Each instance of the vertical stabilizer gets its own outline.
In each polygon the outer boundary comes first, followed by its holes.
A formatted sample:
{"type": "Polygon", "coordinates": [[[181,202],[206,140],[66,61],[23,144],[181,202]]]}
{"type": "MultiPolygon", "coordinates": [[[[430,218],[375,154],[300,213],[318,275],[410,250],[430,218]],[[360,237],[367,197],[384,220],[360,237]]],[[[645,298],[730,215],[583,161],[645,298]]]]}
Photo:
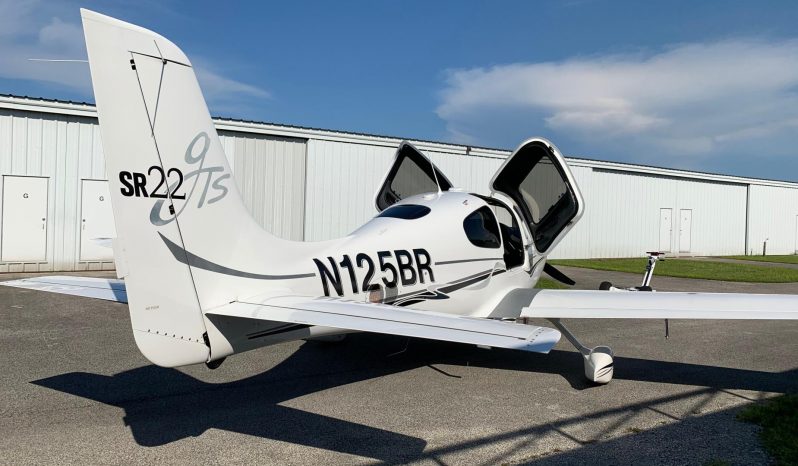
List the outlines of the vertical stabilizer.
{"type": "MultiPolygon", "coordinates": [[[[173,366],[203,362],[208,359],[209,349],[204,340],[206,330],[188,265],[175,261],[164,261],[145,252],[162,249],[162,241],[152,226],[141,221],[150,217],[153,205],[160,201],[152,195],[163,192],[163,188],[156,190],[152,180],[164,171],[148,113],[148,106],[156,107],[152,97],[142,98],[143,88],[152,93],[151,77],[140,78],[135,61],[141,61],[143,69],[154,68],[150,61],[165,53],[178,66],[184,67],[187,59],[163,39],[149,31],[82,9],[83,21],[106,161],[117,233],[118,255],[116,259],[124,264],[120,268],[125,269],[131,319],[137,344],[147,358],[158,365],[173,366]]],[[[158,233],[180,242],[180,231],[176,221],[160,226],[158,233]]]]}
{"type": "Polygon", "coordinates": [[[225,342],[202,313],[208,309],[262,291],[266,283],[312,276],[292,269],[297,245],[268,235],[253,221],[241,199],[190,61],[177,46],[154,32],[90,11],[81,9],[118,238],[114,249],[119,270],[125,270],[132,324],[139,348],[150,360],[165,367],[202,362],[219,357],[225,342]],[[274,272],[276,264],[286,264],[278,274],[274,272]]]}

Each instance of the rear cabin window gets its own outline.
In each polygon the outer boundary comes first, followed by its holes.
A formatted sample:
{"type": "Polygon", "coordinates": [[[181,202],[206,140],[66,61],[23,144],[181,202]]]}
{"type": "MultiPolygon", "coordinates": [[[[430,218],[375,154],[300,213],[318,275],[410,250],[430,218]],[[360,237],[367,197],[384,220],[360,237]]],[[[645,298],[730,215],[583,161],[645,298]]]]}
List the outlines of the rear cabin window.
{"type": "Polygon", "coordinates": [[[421,205],[407,204],[397,205],[390,207],[379,214],[378,217],[386,217],[410,220],[420,218],[431,212],[430,208],[421,205]]]}
{"type": "Polygon", "coordinates": [[[390,186],[391,190],[397,195],[398,199],[403,199],[418,194],[438,191],[438,187],[433,177],[428,174],[419,166],[415,160],[408,157],[403,159],[394,177],[391,181],[390,186]]]}
{"type": "Polygon", "coordinates": [[[465,233],[470,242],[476,246],[484,248],[500,248],[501,244],[498,225],[494,216],[489,207],[484,206],[469,215],[464,219],[463,225],[465,233]]]}
{"type": "Polygon", "coordinates": [[[433,169],[433,164],[409,144],[403,144],[400,149],[395,161],[378,193],[376,203],[379,210],[383,210],[399,201],[418,194],[436,192],[449,190],[451,185],[445,177],[437,168],[433,169]]]}

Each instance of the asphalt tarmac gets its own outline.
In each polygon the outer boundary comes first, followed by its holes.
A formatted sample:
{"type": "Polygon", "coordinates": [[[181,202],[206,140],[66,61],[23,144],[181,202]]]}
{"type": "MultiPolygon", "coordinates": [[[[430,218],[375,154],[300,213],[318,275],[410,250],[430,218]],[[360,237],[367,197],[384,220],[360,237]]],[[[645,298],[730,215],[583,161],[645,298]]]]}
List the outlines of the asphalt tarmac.
{"type": "MultiPolygon", "coordinates": [[[[700,464],[720,460],[733,464],[768,464],[768,458],[756,439],[757,427],[734,420],[740,407],[775,394],[798,391],[798,321],[671,321],[671,336],[666,341],[662,321],[572,321],[569,326],[587,345],[609,344],[615,351],[615,379],[605,387],[586,383],[580,358],[564,338],[549,355],[478,349],[470,346],[368,334],[351,335],[344,343],[294,342],[234,356],[213,372],[201,365],[177,370],[154,367],[140,355],[133,340],[126,305],[0,286],[0,464],[214,464],[218,463],[321,464],[421,463],[430,464],[700,464]]],[[[798,293],[798,284],[764,285],[732,284],[654,277],[654,287],[798,293]]],[[[604,279],[634,286],[639,276],[572,269],[566,271],[591,289],[604,279]]]]}

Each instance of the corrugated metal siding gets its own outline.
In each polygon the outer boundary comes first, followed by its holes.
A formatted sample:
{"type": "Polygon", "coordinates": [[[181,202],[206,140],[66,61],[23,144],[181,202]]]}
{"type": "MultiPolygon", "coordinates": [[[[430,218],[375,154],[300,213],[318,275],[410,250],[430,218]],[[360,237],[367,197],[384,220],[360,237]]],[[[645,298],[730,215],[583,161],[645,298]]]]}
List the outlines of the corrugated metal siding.
{"type": "Polygon", "coordinates": [[[752,185],[750,189],[749,242],[749,253],[757,255],[762,253],[763,243],[767,238],[767,254],[793,254],[798,252],[798,198],[798,189],[752,185]]]}
{"type": "MultiPolygon", "coordinates": [[[[350,233],[376,214],[373,197],[393,161],[396,147],[376,146],[361,144],[350,144],[333,141],[309,140],[308,145],[308,181],[306,212],[306,240],[317,241],[339,237],[350,233]]],[[[445,174],[456,187],[483,194],[489,194],[489,180],[504,159],[478,156],[467,156],[442,152],[424,151],[445,174]]]]}
{"type": "MultiPolygon", "coordinates": [[[[660,207],[671,208],[674,216],[671,251],[679,251],[679,209],[693,209],[691,254],[738,254],[745,250],[746,186],[728,183],[706,182],[598,169],[576,165],[572,169],[584,196],[586,207],[583,218],[551,255],[560,258],[605,257],[635,257],[658,248],[660,207]]],[[[306,240],[324,240],[348,234],[376,214],[373,204],[373,195],[393,159],[394,148],[328,141],[310,140],[308,144],[308,183],[306,213],[306,240]]],[[[457,187],[483,194],[489,193],[489,181],[504,159],[424,151],[457,187]]]]}
{"type": "Polygon", "coordinates": [[[277,236],[287,239],[300,240],[304,239],[305,194],[306,140],[255,134],[237,133],[224,131],[219,133],[228,158],[234,161],[231,165],[237,185],[241,193],[248,210],[256,221],[268,231],[277,236]]]}
{"type": "Polygon", "coordinates": [[[490,194],[489,183],[491,178],[504,161],[504,158],[498,158],[478,156],[465,156],[457,154],[450,154],[439,152],[425,152],[431,159],[452,182],[455,187],[462,188],[475,193],[486,195],[490,194]]]}
{"type": "Polygon", "coordinates": [[[674,241],[678,243],[678,234],[680,218],[678,209],[692,209],[692,245],[691,254],[708,255],[728,255],[745,253],[745,238],[747,186],[713,182],[698,182],[694,180],[679,180],[677,186],[677,207],[674,211],[674,241]]]}
{"type": "Polygon", "coordinates": [[[316,241],[344,236],[350,233],[376,214],[373,199],[374,193],[391,164],[396,148],[358,144],[348,144],[330,141],[310,140],[307,147],[307,185],[305,238],[309,241],[316,241]]]}
{"type": "Polygon", "coordinates": [[[45,271],[56,270],[113,269],[113,262],[78,262],[80,238],[80,180],[84,178],[106,179],[105,165],[100,142],[99,130],[94,118],[0,109],[0,175],[48,176],[47,262],[35,263],[0,263],[0,271],[45,271]]]}
{"type": "Polygon", "coordinates": [[[692,209],[692,237],[690,255],[703,255],[742,254],[745,246],[746,186],[726,183],[706,182],[578,167],[573,167],[574,174],[580,187],[586,204],[583,218],[551,255],[557,258],[609,257],[630,257],[643,256],[646,251],[657,250],[659,245],[660,208],[671,208],[673,213],[672,254],[679,250],[679,210],[692,209]]]}
{"type": "MultiPolygon", "coordinates": [[[[761,253],[762,242],[767,237],[769,254],[791,254],[798,248],[798,188],[793,184],[712,175],[688,174],[684,176],[672,170],[625,166],[606,162],[569,159],[587,205],[583,219],[554,251],[554,257],[637,257],[659,245],[659,208],[671,208],[673,218],[672,251],[678,251],[680,209],[692,209],[692,254],[739,254],[744,252],[748,226],[748,252],[761,253]]],[[[275,235],[293,239],[320,240],[347,235],[375,214],[373,195],[391,163],[398,139],[256,124],[245,126],[216,121],[230,131],[220,131],[221,140],[238,185],[253,216],[275,235]]],[[[79,262],[81,206],[81,179],[107,179],[96,118],[68,113],[27,111],[36,106],[29,103],[25,109],[0,107],[0,175],[48,176],[48,225],[46,262],[23,264],[0,263],[0,271],[71,270],[91,268],[111,268],[114,264],[79,262]]],[[[456,187],[487,195],[489,180],[503,161],[502,151],[470,151],[463,146],[428,143],[417,144],[446,173],[456,187]]]]}

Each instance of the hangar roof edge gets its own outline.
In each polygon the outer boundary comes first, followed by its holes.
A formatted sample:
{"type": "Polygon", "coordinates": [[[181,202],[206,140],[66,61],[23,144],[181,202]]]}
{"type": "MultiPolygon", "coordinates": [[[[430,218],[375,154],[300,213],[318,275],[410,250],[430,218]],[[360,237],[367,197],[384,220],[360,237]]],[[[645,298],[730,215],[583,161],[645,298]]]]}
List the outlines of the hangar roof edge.
{"type": "MultiPolygon", "coordinates": [[[[306,139],[319,139],[344,142],[395,147],[403,140],[411,141],[420,149],[430,151],[491,158],[504,158],[513,152],[508,149],[492,148],[436,141],[319,128],[271,122],[255,121],[215,116],[213,120],[219,130],[269,134],[306,139]]],[[[798,189],[798,182],[747,177],[639,164],[625,162],[605,161],[580,157],[566,156],[569,165],[611,171],[639,173],[677,178],[704,180],[733,184],[774,186],[798,189]]],[[[97,118],[96,108],[93,103],[6,94],[0,94],[0,108],[97,118]]]]}

